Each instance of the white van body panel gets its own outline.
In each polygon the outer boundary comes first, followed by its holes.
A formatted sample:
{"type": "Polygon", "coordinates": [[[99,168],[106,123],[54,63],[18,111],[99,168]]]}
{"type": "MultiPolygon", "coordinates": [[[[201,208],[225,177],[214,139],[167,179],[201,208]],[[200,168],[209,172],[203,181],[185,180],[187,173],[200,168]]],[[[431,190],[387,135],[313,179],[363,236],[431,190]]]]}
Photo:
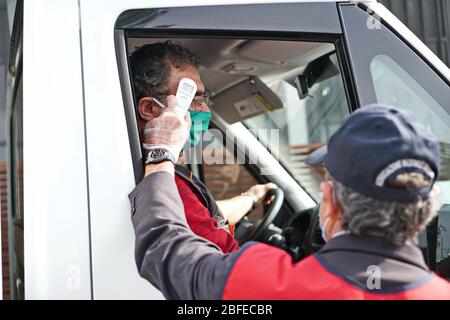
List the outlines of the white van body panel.
{"type": "MultiPolygon", "coordinates": [[[[163,294],[139,276],[134,259],[134,233],[130,217],[130,208],[127,196],[135,186],[134,175],[130,152],[130,148],[117,65],[114,42],[114,24],[119,14],[131,6],[133,2],[111,1],[80,1],[81,16],[85,94],[88,161],[90,200],[93,288],[93,299],[161,299],[163,294]]],[[[145,1],[139,1],[142,6],[145,1]]]]}
{"type": "Polygon", "coordinates": [[[82,77],[80,50],[78,4],[76,0],[49,0],[45,1],[24,1],[24,52],[23,95],[24,155],[24,212],[26,212],[24,241],[26,292],[26,299],[91,299],[90,257],[85,142],[83,108],[82,77]]]}
{"type": "MultiPolygon", "coordinates": [[[[88,161],[92,258],[93,299],[162,299],[161,293],[138,275],[134,258],[134,232],[131,224],[129,203],[126,195],[135,187],[131,155],[120,85],[114,43],[114,25],[119,15],[128,9],[211,5],[211,1],[200,0],[180,3],[180,1],[159,1],[137,0],[129,1],[113,0],[100,0],[94,1],[80,0],[82,46],[86,111],[86,134],[88,161]]],[[[221,1],[220,4],[295,2],[300,1],[263,1],[221,1]]]]}

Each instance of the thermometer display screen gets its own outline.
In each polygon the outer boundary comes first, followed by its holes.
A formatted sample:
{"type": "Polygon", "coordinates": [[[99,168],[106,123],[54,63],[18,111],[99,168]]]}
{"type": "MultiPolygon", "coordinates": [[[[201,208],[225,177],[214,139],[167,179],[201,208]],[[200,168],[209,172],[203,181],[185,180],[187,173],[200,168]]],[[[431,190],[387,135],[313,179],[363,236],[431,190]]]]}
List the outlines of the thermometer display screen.
{"type": "Polygon", "coordinates": [[[183,90],[189,93],[190,94],[192,94],[194,89],[194,87],[185,83],[183,83],[183,90]]]}

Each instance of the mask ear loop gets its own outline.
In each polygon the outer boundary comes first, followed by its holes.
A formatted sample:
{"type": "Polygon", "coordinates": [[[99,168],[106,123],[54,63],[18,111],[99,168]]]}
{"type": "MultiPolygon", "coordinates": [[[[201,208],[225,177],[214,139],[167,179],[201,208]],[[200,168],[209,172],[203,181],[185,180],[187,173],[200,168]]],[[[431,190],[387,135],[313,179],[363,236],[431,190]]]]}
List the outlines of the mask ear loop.
{"type": "MultiPolygon", "coordinates": [[[[320,215],[320,211],[319,213],[319,226],[321,230],[323,240],[326,242],[327,241],[326,226],[328,225],[329,219],[330,217],[328,216],[326,217],[324,222],[322,223],[320,215]]],[[[319,207],[322,202],[324,197],[323,192],[319,191],[318,193],[319,199],[319,207]]]]}
{"type": "MultiPolygon", "coordinates": [[[[335,190],[333,181],[329,180],[327,180],[326,183],[328,183],[332,189],[332,200],[335,206],[340,206],[340,205],[337,200],[336,192],[335,190]]],[[[324,224],[324,228],[325,228],[329,221],[325,221],[324,224]]],[[[346,233],[351,233],[347,230],[343,229],[346,233]]],[[[330,216],[326,217],[329,218],[329,217],[330,216]]]]}
{"type": "MultiPolygon", "coordinates": [[[[328,236],[326,230],[328,224],[330,220],[330,216],[328,215],[325,219],[325,220],[321,226],[322,235],[323,239],[327,242],[328,240],[328,236]]],[[[327,180],[323,182],[327,183],[330,186],[331,190],[333,205],[337,205],[337,201],[333,183],[331,180],[327,180]]],[[[323,193],[321,192],[319,192],[320,202],[324,201],[323,200],[323,193]]]]}
{"type": "Polygon", "coordinates": [[[167,107],[158,100],[159,99],[153,98],[153,101],[159,105],[162,109],[166,108],[167,107]]]}
{"type": "Polygon", "coordinates": [[[331,193],[332,195],[332,200],[334,205],[337,205],[337,200],[336,196],[333,182],[330,180],[326,180],[328,181],[325,181],[330,187],[332,191],[331,193]]]}
{"type": "Polygon", "coordinates": [[[329,222],[330,217],[328,216],[327,216],[322,226],[321,225],[322,237],[326,243],[328,240],[328,236],[326,230],[327,226],[329,222]]]}

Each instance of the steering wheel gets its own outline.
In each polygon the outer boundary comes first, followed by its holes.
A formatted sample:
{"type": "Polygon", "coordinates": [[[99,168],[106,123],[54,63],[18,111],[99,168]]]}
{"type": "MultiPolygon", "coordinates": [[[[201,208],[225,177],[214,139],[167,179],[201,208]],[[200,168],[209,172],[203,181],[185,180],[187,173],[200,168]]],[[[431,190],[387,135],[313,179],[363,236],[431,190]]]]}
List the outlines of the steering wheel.
{"type": "Polygon", "coordinates": [[[237,239],[240,244],[242,244],[250,240],[254,240],[256,241],[261,240],[268,228],[273,222],[277,216],[282,206],[284,199],[284,191],[280,188],[273,189],[269,189],[266,195],[264,200],[270,199],[273,195],[274,197],[273,201],[268,205],[264,207],[265,214],[261,221],[257,223],[245,217],[237,224],[235,234],[237,239]]]}
{"type": "Polygon", "coordinates": [[[303,249],[304,247],[304,253],[306,257],[318,251],[322,248],[325,243],[322,237],[321,232],[319,225],[319,220],[320,206],[319,204],[312,210],[311,218],[309,224],[308,229],[305,235],[303,249]]]}

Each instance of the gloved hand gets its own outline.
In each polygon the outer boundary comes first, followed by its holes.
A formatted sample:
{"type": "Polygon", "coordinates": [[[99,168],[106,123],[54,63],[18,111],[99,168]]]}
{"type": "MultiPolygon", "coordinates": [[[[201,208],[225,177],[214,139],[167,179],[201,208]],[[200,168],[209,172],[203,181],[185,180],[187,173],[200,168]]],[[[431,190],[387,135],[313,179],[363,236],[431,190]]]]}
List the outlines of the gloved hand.
{"type": "Polygon", "coordinates": [[[165,108],[161,108],[160,114],[147,122],[144,129],[143,148],[148,151],[157,148],[164,148],[171,152],[177,162],[181,151],[189,136],[191,122],[189,113],[186,109],[182,109],[178,104],[175,96],[172,95],[167,97],[167,105],[165,108]]]}

